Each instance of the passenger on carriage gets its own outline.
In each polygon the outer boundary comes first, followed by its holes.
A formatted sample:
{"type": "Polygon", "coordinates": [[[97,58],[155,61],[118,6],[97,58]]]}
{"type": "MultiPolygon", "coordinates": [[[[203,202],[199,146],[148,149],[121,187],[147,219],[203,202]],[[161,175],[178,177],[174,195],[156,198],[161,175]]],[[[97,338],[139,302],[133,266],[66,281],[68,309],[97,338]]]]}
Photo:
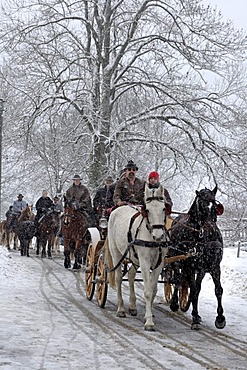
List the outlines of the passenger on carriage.
{"type": "Polygon", "coordinates": [[[35,217],[35,222],[36,226],[42,217],[50,210],[54,208],[54,204],[52,200],[48,195],[48,191],[47,190],[43,190],[42,193],[42,195],[38,200],[35,205],[37,213],[35,217]]]}
{"type": "MultiPolygon", "coordinates": [[[[148,177],[148,184],[149,188],[158,188],[160,185],[160,175],[155,171],[152,172],[151,171],[148,177]]],[[[171,210],[173,205],[170,195],[167,189],[163,187],[164,191],[164,198],[166,210],[166,214],[169,215],[171,214],[171,210]]]]}
{"type": "Polygon", "coordinates": [[[94,211],[97,213],[100,207],[106,208],[110,208],[114,206],[113,197],[114,193],[115,185],[113,182],[113,178],[111,176],[107,176],[104,187],[99,188],[96,193],[94,198],[93,199],[93,203],[94,211]]]}
{"type": "Polygon", "coordinates": [[[89,191],[87,187],[81,183],[81,177],[77,174],[71,179],[73,180],[73,184],[68,188],[65,194],[65,207],[71,205],[73,201],[74,202],[75,202],[78,209],[80,211],[86,214],[86,217],[90,218],[92,213],[92,204],[91,197],[89,191]]]}
{"type": "Polygon", "coordinates": [[[120,206],[126,204],[135,204],[142,205],[144,202],[144,188],[145,182],[140,179],[136,177],[136,173],[138,170],[138,168],[134,162],[131,159],[127,164],[124,169],[125,173],[125,176],[120,178],[116,185],[114,193],[113,200],[115,205],[120,206]]]}
{"type": "Polygon", "coordinates": [[[10,217],[7,221],[7,222],[6,226],[9,228],[13,226],[15,223],[15,222],[20,215],[22,210],[26,208],[28,206],[27,202],[23,200],[23,197],[25,197],[21,194],[19,194],[17,198],[13,203],[12,215],[10,217]]]}

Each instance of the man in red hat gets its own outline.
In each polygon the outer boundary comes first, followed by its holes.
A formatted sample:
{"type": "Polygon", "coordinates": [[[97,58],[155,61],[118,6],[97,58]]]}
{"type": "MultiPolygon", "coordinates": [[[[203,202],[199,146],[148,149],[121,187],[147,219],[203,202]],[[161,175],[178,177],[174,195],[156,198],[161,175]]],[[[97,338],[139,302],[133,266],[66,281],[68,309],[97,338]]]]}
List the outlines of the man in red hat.
{"type": "Polygon", "coordinates": [[[119,206],[130,203],[131,204],[143,204],[144,200],[144,188],[145,182],[136,177],[136,173],[138,170],[138,168],[134,162],[131,159],[127,164],[124,169],[124,173],[125,173],[124,177],[121,176],[120,180],[117,182],[114,193],[113,200],[115,205],[119,206]]]}
{"type": "MultiPolygon", "coordinates": [[[[160,177],[158,173],[159,172],[153,171],[152,173],[151,171],[148,177],[148,184],[149,188],[158,188],[160,184],[160,177]]],[[[164,188],[164,195],[165,201],[166,213],[169,215],[171,212],[171,208],[172,210],[173,203],[169,194],[168,190],[164,188]]]]}

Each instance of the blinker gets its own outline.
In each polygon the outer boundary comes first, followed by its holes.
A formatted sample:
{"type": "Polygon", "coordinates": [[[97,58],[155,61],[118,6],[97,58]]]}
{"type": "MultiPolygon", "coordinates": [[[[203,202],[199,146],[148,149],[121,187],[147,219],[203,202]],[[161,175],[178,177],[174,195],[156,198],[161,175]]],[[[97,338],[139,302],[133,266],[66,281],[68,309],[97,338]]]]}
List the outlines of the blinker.
{"type": "Polygon", "coordinates": [[[217,203],[216,206],[216,213],[219,217],[220,216],[224,213],[224,207],[221,203],[217,203]]]}

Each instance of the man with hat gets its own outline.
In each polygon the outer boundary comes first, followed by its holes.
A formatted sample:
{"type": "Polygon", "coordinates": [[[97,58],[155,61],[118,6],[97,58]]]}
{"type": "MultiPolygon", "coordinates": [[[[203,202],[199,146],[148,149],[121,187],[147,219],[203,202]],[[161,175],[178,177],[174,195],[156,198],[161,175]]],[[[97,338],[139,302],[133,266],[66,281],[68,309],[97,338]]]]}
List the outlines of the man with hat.
{"type": "Polygon", "coordinates": [[[137,165],[131,160],[130,160],[125,167],[124,170],[125,175],[117,182],[114,193],[113,200],[115,205],[119,206],[130,203],[133,204],[143,204],[144,200],[144,188],[145,182],[136,177],[136,173],[138,169],[137,165]]]}
{"type": "MultiPolygon", "coordinates": [[[[154,171],[152,173],[151,171],[148,177],[148,184],[149,188],[158,188],[160,185],[160,176],[158,172],[154,171]]],[[[166,212],[167,215],[171,214],[171,211],[173,204],[169,193],[168,190],[163,187],[164,191],[164,197],[166,212]]]]}
{"type": "Polygon", "coordinates": [[[105,184],[104,187],[99,188],[97,191],[93,200],[93,205],[95,213],[101,207],[105,208],[110,208],[114,206],[113,197],[114,190],[115,188],[115,184],[113,184],[113,180],[112,176],[107,176],[105,180],[105,184]]]}
{"type": "Polygon", "coordinates": [[[92,211],[92,204],[91,197],[89,191],[87,187],[81,183],[81,177],[77,174],[75,174],[73,178],[72,177],[73,183],[67,190],[65,194],[65,201],[66,205],[68,205],[73,201],[77,202],[79,210],[85,212],[89,215],[91,215],[92,211]]]}
{"type": "Polygon", "coordinates": [[[59,197],[57,196],[56,195],[53,199],[54,205],[54,211],[58,213],[59,214],[61,214],[63,211],[63,206],[61,202],[59,197]]]}
{"type": "Polygon", "coordinates": [[[17,196],[17,201],[16,199],[13,203],[12,213],[8,221],[7,227],[10,228],[12,228],[14,225],[17,219],[20,215],[22,210],[26,208],[28,206],[27,202],[23,200],[23,196],[24,197],[21,193],[17,196]]]}

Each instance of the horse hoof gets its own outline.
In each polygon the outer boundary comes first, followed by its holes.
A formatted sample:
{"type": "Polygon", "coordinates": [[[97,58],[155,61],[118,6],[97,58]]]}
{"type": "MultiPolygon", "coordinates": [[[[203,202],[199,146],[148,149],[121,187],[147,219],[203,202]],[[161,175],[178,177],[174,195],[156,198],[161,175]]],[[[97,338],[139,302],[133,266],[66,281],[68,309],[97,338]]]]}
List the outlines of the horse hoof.
{"type": "Polygon", "coordinates": [[[191,329],[194,330],[199,331],[197,330],[201,330],[201,326],[200,323],[192,323],[191,325],[191,329]]]}
{"type": "Polygon", "coordinates": [[[137,316],[137,309],[130,309],[129,307],[129,314],[132,316],[137,316]]]}
{"type": "Polygon", "coordinates": [[[125,312],[121,311],[117,312],[117,317],[123,318],[127,317],[126,316],[125,312]]]}
{"type": "Polygon", "coordinates": [[[216,328],[219,329],[223,329],[226,325],[226,321],[224,315],[221,319],[220,321],[219,318],[216,318],[215,323],[216,328]]]}
{"type": "Polygon", "coordinates": [[[81,265],[74,265],[73,268],[73,270],[80,270],[81,269],[81,265]]]}
{"type": "Polygon", "coordinates": [[[170,307],[171,311],[176,312],[179,310],[179,305],[177,304],[170,304],[170,307]]]}
{"type": "Polygon", "coordinates": [[[148,325],[144,326],[144,328],[145,331],[155,332],[156,330],[154,326],[155,325],[148,325]]]}

